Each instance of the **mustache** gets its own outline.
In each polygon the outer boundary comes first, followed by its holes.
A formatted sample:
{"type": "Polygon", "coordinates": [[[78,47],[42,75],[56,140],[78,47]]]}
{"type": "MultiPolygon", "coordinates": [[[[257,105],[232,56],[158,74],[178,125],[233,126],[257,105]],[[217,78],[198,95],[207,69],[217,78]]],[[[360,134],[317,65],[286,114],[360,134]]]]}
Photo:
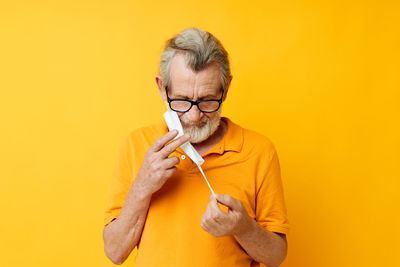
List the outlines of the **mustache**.
{"type": "Polygon", "coordinates": [[[182,126],[185,127],[202,127],[208,123],[208,119],[201,120],[201,121],[196,123],[188,121],[184,120],[186,119],[181,119],[182,126]]]}

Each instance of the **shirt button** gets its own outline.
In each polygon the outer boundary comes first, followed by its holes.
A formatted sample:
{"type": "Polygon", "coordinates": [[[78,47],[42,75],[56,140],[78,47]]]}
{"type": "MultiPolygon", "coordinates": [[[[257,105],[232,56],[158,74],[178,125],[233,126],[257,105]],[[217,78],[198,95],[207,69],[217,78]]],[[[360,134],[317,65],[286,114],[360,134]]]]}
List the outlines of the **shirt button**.
{"type": "Polygon", "coordinates": [[[181,159],[183,160],[187,157],[185,155],[181,155],[181,159]]]}

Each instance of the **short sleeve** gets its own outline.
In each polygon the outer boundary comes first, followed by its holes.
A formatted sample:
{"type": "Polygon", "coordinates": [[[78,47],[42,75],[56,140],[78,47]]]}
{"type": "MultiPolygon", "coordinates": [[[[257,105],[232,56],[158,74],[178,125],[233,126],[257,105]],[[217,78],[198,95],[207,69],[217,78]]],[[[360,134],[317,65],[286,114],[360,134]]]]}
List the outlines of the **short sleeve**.
{"type": "Polygon", "coordinates": [[[284,197],[283,186],[281,176],[280,165],[277,153],[274,147],[269,155],[273,155],[264,158],[266,166],[260,175],[261,179],[256,197],[256,220],[259,225],[272,232],[276,232],[286,234],[288,234],[290,229],[284,197]]]}
{"type": "Polygon", "coordinates": [[[108,201],[106,210],[104,216],[104,225],[109,224],[113,219],[118,217],[125,202],[126,197],[130,189],[132,182],[132,142],[129,135],[122,140],[120,144],[111,181],[108,201]]]}

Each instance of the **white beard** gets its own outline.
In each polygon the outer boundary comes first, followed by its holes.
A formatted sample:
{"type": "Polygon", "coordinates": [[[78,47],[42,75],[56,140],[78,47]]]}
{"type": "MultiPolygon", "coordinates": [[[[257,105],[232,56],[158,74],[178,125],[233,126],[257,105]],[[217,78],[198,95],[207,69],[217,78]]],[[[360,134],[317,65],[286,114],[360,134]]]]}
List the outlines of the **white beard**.
{"type": "Polygon", "coordinates": [[[218,109],[216,116],[215,115],[212,119],[208,119],[208,118],[204,116],[202,120],[198,123],[194,124],[184,118],[184,115],[180,117],[180,119],[182,123],[183,131],[191,136],[190,143],[196,144],[206,140],[207,139],[217,130],[220,124],[220,117],[222,109],[218,109]]]}

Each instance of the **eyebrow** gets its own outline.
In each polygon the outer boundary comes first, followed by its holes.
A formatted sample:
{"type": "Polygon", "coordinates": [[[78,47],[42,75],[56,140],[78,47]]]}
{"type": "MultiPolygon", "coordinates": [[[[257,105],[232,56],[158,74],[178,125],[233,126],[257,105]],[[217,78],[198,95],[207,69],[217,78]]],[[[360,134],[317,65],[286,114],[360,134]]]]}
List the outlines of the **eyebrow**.
{"type": "MultiPolygon", "coordinates": [[[[198,99],[211,98],[216,99],[219,97],[213,94],[208,94],[206,95],[201,97],[198,99]]],[[[177,94],[173,97],[175,98],[188,99],[190,98],[187,96],[185,96],[181,94],[177,94]]]]}

